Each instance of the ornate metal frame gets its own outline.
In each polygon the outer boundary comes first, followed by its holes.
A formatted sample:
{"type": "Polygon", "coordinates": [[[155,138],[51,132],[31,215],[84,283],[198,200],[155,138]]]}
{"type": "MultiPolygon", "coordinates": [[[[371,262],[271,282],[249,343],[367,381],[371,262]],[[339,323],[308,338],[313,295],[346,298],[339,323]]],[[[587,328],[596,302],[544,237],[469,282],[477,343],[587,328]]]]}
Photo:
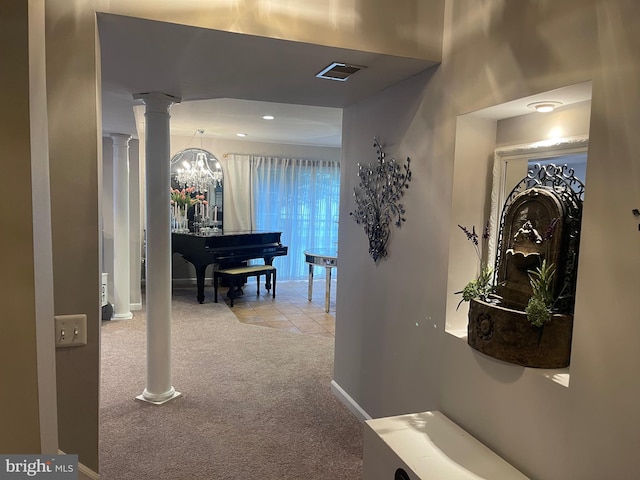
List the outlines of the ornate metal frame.
{"type": "Polygon", "coordinates": [[[497,148],[494,153],[493,178],[491,193],[491,211],[489,220],[490,234],[487,244],[488,250],[488,258],[495,260],[497,252],[496,248],[500,210],[506,198],[506,193],[502,195],[503,190],[502,183],[505,179],[507,163],[512,159],[525,158],[550,158],[570,154],[587,152],[589,137],[584,135],[579,136],[540,141],[526,144],[513,145],[497,148]]]}
{"type": "Polygon", "coordinates": [[[374,147],[377,153],[378,163],[366,165],[358,164],[358,176],[360,180],[359,186],[354,188],[354,196],[356,204],[355,212],[350,212],[357,224],[363,225],[365,232],[369,239],[369,253],[375,262],[387,256],[387,247],[390,237],[392,220],[399,229],[406,219],[402,216],[406,213],[404,207],[399,201],[408,187],[411,180],[410,160],[408,156],[405,164],[400,166],[394,158],[387,160],[382,147],[374,137],[374,147]]]}
{"type": "Polygon", "coordinates": [[[494,271],[494,283],[500,267],[504,225],[506,212],[516,196],[524,191],[535,187],[551,189],[560,196],[566,209],[565,222],[564,227],[568,233],[568,240],[563,277],[563,298],[559,300],[558,310],[563,313],[572,313],[573,308],[577,270],[582,211],[582,204],[584,197],[585,186],[574,174],[574,170],[566,165],[558,166],[552,164],[544,165],[536,164],[527,174],[513,189],[506,198],[500,215],[494,271]]]}

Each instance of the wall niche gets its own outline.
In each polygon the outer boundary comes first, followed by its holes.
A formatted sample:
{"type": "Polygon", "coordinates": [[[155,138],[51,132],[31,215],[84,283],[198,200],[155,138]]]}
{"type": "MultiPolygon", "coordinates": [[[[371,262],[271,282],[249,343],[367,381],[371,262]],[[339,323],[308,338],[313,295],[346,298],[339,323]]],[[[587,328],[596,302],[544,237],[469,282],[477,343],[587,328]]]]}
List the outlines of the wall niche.
{"type": "Polygon", "coordinates": [[[584,185],[568,165],[557,166],[552,163],[545,165],[535,164],[509,194],[502,208],[498,230],[497,256],[495,260],[494,275],[495,294],[485,300],[471,299],[469,308],[468,343],[472,348],[497,359],[524,366],[542,368],[566,368],[570,363],[573,317],[584,185]]]}
{"type": "MultiPolygon", "coordinates": [[[[585,178],[591,105],[591,82],[584,83],[546,92],[459,116],[457,120],[456,132],[447,296],[445,331],[450,335],[468,343],[469,330],[468,304],[460,304],[460,295],[456,295],[470,280],[479,277],[483,264],[496,267],[501,219],[506,198],[517,184],[535,164],[561,166],[566,164],[584,184],[585,178]],[[527,104],[557,95],[570,95],[574,101],[566,103],[559,109],[549,114],[533,113],[527,104]],[[479,233],[487,226],[488,240],[479,245],[482,259],[482,265],[465,235],[461,235],[459,225],[476,228],[479,233]]],[[[558,383],[568,386],[569,368],[530,369],[558,383]]],[[[522,308],[522,299],[518,308],[522,308]]]]}

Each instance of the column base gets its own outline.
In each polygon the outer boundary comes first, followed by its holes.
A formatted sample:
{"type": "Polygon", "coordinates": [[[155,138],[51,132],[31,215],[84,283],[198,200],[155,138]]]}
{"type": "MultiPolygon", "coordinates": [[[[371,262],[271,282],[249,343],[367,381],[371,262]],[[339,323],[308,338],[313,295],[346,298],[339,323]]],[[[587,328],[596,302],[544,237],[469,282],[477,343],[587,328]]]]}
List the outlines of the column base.
{"type": "Polygon", "coordinates": [[[182,394],[174,389],[172,386],[169,391],[159,395],[150,393],[145,389],[142,394],[135,397],[136,400],[138,400],[157,405],[161,405],[181,396],[182,394]]]}
{"type": "Polygon", "coordinates": [[[125,313],[114,313],[111,319],[114,320],[126,320],[131,319],[133,318],[133,314],[131,312],[127,312],[125,313]]]}

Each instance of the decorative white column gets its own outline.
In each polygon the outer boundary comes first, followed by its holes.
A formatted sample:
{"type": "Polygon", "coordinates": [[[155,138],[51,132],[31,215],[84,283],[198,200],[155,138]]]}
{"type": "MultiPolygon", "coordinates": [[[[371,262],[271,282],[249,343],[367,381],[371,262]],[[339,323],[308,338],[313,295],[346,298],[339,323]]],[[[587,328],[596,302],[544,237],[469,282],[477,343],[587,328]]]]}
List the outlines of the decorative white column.
{"type": "Polygon", "coordinates": [[[129,189],[129,144],[130,136],[123,134],[110,134],[113,141],[113,207],[114,229],[114,271],[113,287],[114,309],[113,320],[131,319],[133,316],[130,310],[130,268],[129,189]]]}
{"type": "Polygon", "coordinates": [[[137,399],[156,404],[161,404],[180,396],[171,384],[171,244],[170,217],[170,124],[169,107],[181,99],[157,92],[136,95],[134,98],[143,100],[146,106],[145,115],[145,144],[146,154],[145,183],[146,213],[146,311],[147,337],[147,385],[142,394],[137,399]]]}

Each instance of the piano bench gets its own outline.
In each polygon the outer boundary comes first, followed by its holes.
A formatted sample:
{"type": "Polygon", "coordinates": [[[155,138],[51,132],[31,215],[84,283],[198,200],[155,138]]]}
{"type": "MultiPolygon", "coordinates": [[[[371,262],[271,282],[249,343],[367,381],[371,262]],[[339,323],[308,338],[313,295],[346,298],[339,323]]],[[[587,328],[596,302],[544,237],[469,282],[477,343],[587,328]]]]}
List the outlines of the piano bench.
{"type": "Polygon", "coordinates": [[[267,280],[265,285],[268,291],[271,288],[270,277],[272,277],[272,297],[275,298],[276,294],[276,268],[270,265],[255,265],[240,267],[223,269],[214,271],[214,303],[218,303],[218,287],[220,279],[227,279],[229,283],[229,290],[230,306],[234,307],[235,289],[240,287],[245,282],[247,277],[253,276],[257,276],[257,293],[259,296],[260,290],[260,276],[264,274],[267,280]]]}

